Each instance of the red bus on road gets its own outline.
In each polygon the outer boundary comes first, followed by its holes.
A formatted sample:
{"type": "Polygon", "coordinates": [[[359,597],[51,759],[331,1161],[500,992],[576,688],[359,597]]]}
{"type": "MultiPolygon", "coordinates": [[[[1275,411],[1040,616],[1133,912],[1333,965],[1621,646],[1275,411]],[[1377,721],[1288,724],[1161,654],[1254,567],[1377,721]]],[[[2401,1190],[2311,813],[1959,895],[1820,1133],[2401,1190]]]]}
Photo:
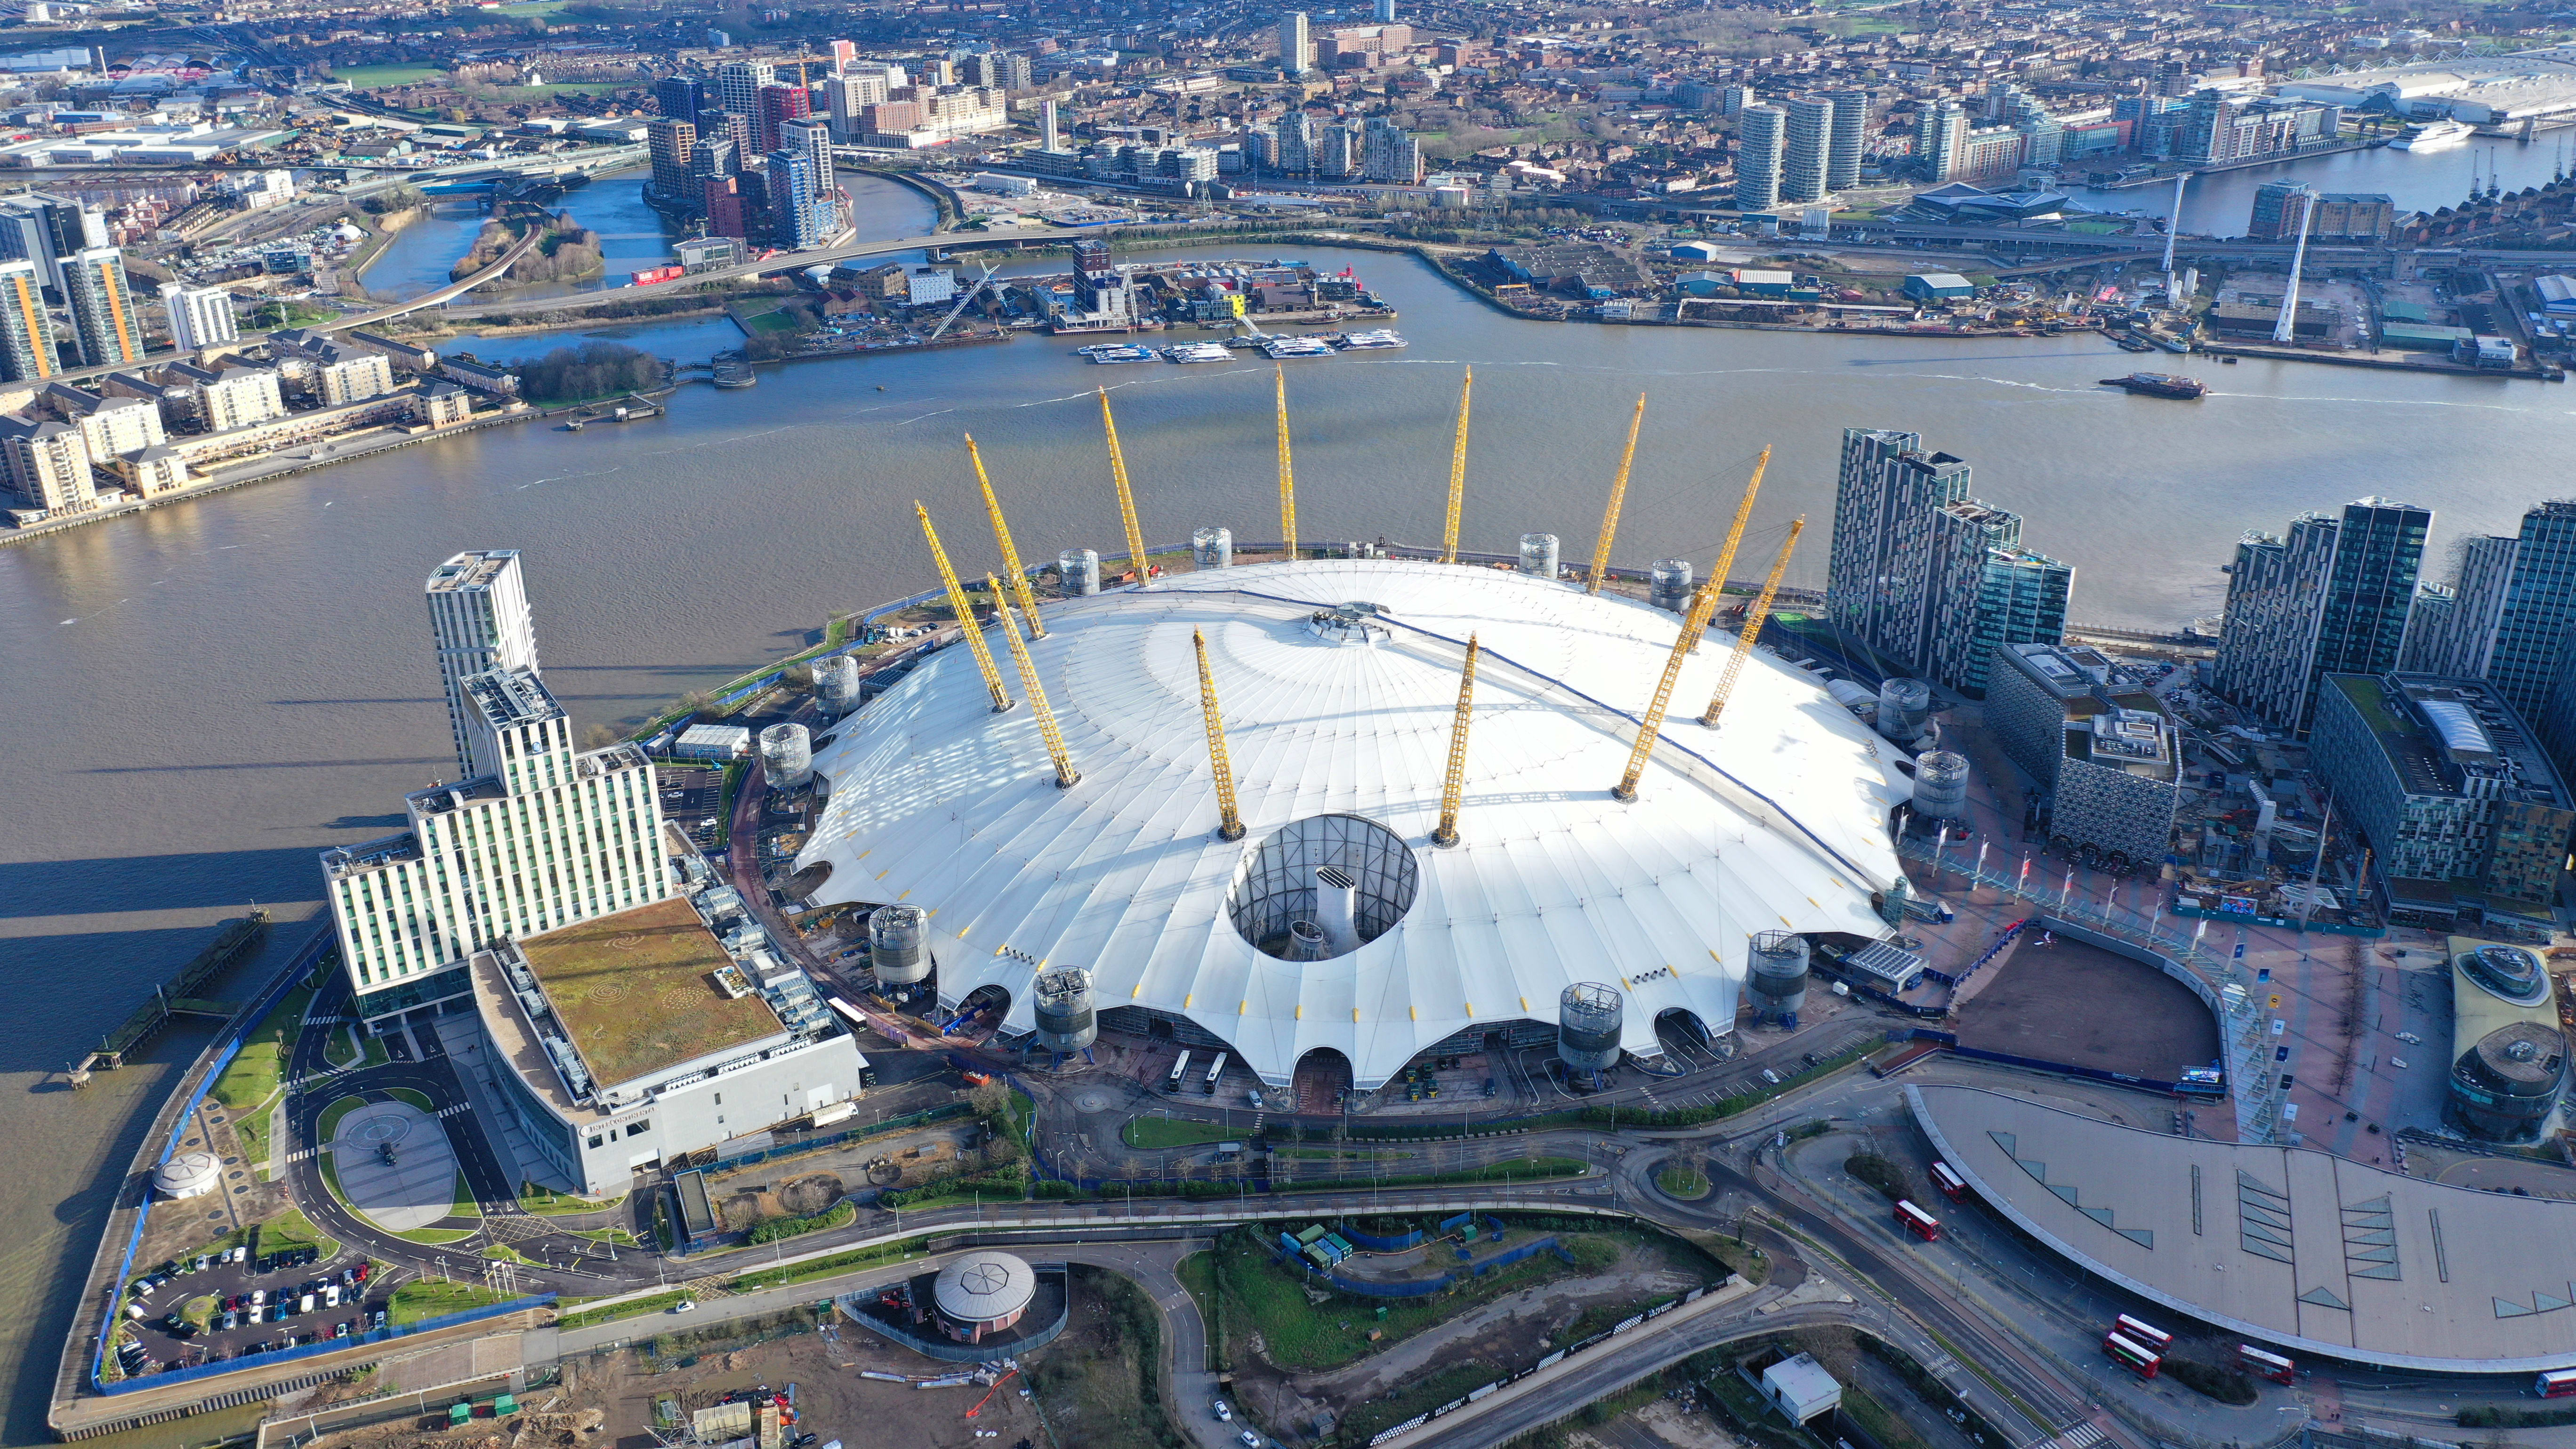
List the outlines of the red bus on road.
{"type": "Polygon", "coordinates": [[[2127,1314],[2117,1316],[2110,1332],[2124,1337],[2160,1355],[2172,1348],[2173,1336],[2127,1314]]]}
{"type": "Polygon", "coordinates": [[[2541,1372],[2535,1384],[2535,1392],[2539,1397],[2548,1398],[2576,1395],[2576,1368],[2541,1372]]]}
{"type": "Polygon", "coordinates": [[[2108,1355],[2143,1379],[2154,1379],[2157,1375],[2161,1360],[2160,1355],[2114,1332],[2104,1339],[2104,1349],[2108,1355]]]}
{"type": "Polygon", "coordinates": [[[2294,1381],[2294,1362],[2286,1358],[2252,1346],[2240,1344],[2238,1353],[2243,1366],[2249,1373],[2283,1385],[2291,1385],[2294,1381]]]}
{"type": "Polygon", "coordinates": [[[1894,1215],[1898,1224],[1911,1231],[1924,1241],[1937,1241],[1940,1235],[1939,1221],[1909,1201],[1900,1201],[1895,1206],[1894,1215]]]}
{"type": "Polygon", "coordinates": [[[1935,1160],[1931,1166],[1930,1175],[1937,1188],[1948,1198],[1954,1201],[1962,1200],[1967,1189],[1966,1181],[1943,1161],[1935,1160]]]}

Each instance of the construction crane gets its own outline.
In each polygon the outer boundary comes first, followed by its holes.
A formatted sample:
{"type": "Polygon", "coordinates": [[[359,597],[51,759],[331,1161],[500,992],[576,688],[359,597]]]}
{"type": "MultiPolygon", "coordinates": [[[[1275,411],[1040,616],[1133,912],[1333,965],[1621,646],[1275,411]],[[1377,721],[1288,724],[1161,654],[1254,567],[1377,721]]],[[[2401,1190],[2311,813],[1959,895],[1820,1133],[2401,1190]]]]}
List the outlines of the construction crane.
{"type": "Polygon", "coordinates": [[[991,265],[983,265],[982,275],[961,297],[926,341],[935,343],[989,281],[995,270],[991,265]]]}
{"type": "Polygon", "coordinates": [[[1136,582],[1141,586],[1147,581],[1147,562],[1137,518],[1133,505],[1131,488],[1106,389],[1098,390],[1115,487],[1130,553],[1130,560],[1136,582]]]}
{"type": "Polygon", "coordinates": [[[1611,794],[1625,803],[1637,799],[1637,787],[1659,734],[1675,686],[1684,663],[1714,609],[1718,593],[1718,579],[1705,580],[1695,592],[1685,620],[1640,727],[1626,770],[1611,794]]]}
{"type": "Polygon", "coordinates": [[[1018,556],[1003,513],[980,458],[980,453],[970,433],[965,439],[1008,576],[1012,581],[1021,608],[1028,618],[1031,637],[1044,638],[1046,633],[1025,572],[1018,556]]]}
{"type": "Polygon", "coordinates": [[[1204,725],[1212,764],[1220,814],[1219,837],[1227,841],[1240,840],[1246,832],[1240,818],[1220,709],[1215,691],[1203,633],[1194,629],[1193,639],[1196,656],[1204,725]]]}
{"type": "Polygon", "coordinates": [[[1646,395],[1642,392],[1636,405],[1622,458],[1613,482],[1587,579],[1586,593],[1597,595],[1602,588],[1608,566],[1610,553],[1624,499],[1646,403],[1646,395]]]}
{"type": "Polygon", "coordinates": [[[1735,647],[1728,659],[1700,723],[1715,728],[1771,607],[1805,522],[1801,516],[1792,522],[1786,538],[1758,596],[1743,622],[1735,647]]]}
{"type": "MultiPolygon", "coordinates": [[[[1767,445],[1762,451],[1725,540],[1710,573],[1708,582],[1714,591],[1721,593],[1745,531],[1766,471],[1771,449],[1767,445]]],[[[1698,628],[1685,625],[1684,635],[1687,642],[1687,652],[1696,652],[1707,619],[1702,614],[1698,628]]]]}
{"type": "Polygon", "coordinates": [[[1457,828],[1472,710],[1473,689],[1480,648],[1478,637],[1472,633],[1465,656],[1449,748],[1439,820],[1431,839],[1437,847],[1455,846],[1460,838],[1457,828]]]}
{"type": "Polygon", "coordinates": [[[1284,555],[1293,562],[1299,554],[1295,506],[1292,452],[1284,383],[1284,367],[1276,368],[1277,453],[1281,525],[1284,555]]]}
{"type": "Polygon", "coordinates": [[[917,517],[944,583],[949,602],[959,622],[963,636],[991,693],[993,713],[1003,713],[1014,707],[1015,702],[1007,693],[963,588],[923,504],[916,499],[917,517]]]}
{"type": "Polygon", "coordinates": [[[1457,559],[1469,436],[1469,419],[1472,388],[1472,367],[1469,367],[1463,382],[1449,486],[1441,563],[1455,563],[1457,559]]]}
{"type": "Polygon", "coordinates": [[[1037,674],[1033,660],[1009,605],[995,579],[988,573],[986,581],[996,600],[996,609],[1026,695],[1030,702],[1044,742],[1056,772],[1056,786],[1066,790],[1082,778],[1070,761],[1069,753],[1037,674]]]}

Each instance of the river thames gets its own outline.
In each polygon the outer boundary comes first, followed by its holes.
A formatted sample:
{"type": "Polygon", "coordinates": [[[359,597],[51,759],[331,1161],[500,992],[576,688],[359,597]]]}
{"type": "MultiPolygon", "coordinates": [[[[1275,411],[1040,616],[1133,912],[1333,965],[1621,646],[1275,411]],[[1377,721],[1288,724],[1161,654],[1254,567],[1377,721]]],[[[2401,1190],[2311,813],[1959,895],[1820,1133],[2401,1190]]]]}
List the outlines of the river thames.
{"type": "MultiPolygon", "coordinates": [[[[680,390],[667,418],[570,434],[537,424],[480,431],[0,550],[0,724],[17,744],[0,764],[0,969],[18,1024],[0,1043],[0,1138],[16,1149],[0,1190],[0,1357],[13,1365],[6,1442],[37,1443],[57,1349],[106,1201],[95,1174],[124,1161],[170,1072],[203,1042],[180,1032],[79,1096],[45,1083],[203,943],[215,921],[257,900],[279,911],[291,942],[320,906],[316,851],[397,829],[401,794],[454,773],[420,587],[429,567],[464,547],[521,548],[544,670],[579,724],[622,721],[805,644],[829,614],[909,593],[934,581],[910,508],[924,499],[967,570],[996,564],[958,436],[975,433],[1029,560],[1078,544],[1116,556],[1119,532],[1092,388],[1111,388],[1149,543],[1223,523],[1245,540],[1277,537],[1269,363],[1091,367],[1058,338],[769,368],[751,391],[680,390]]],[[[1559,533],[1568,561],[1587,557],[1634,397],[1651,397],[1615,560],[1711,555],[1758,449],[1776,446],[1748,558],[1803,512],[1812,526],[1791,579],[1823,579],[1839,433],[1845,426],[1903,427],[1972,462],[1980,496],[2025,514],[2026,545],[2077,564],[2075,618],[2164,626],[2217,611],[2223,564],[2240,533],[2374,492],[2431,505],[2440,536],[2510,528],[2528,504],[2563,491],[2572,392],[2546,384],[2213,359],[2134,359],[2093,338],[1939,341],[1537,323],[1497,314],[1406,255],[1307,247],[1279,253],[1357,275],[1400,307],[1410,349],[1289,364],[1303,538],[1437,541],[1461,369],[1477,369],[1464,544],[1507,551],[1524,530],[1559,533]],[[2130,397],[2095,384],[2144,363],[2198,373],[2214,390],[2198,404],[2130,397]]],[[[731,333],[693,323],[491,340],[485,356],[523,356],[596,334],[694,360],[731,333]]],[[[874,236],[920,234],[922,210],[889,198],[867,218],[874,236]]],[[[1266,246],[1195,253],[1267,257],[1266,246]]]]}

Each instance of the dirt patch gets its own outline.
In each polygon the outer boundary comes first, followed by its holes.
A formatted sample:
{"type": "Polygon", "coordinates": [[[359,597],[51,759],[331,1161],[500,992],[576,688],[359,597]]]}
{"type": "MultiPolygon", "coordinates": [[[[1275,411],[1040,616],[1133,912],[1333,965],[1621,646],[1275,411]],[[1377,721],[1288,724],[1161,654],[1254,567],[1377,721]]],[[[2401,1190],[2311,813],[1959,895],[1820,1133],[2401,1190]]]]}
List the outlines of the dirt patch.
{"type": "Polygon", "coordinates": [[[2220,1057],[2219,1029],[2208,1008],[2187,988],[2151,966],[2061,937],[2048,947],[2026,939],[1988,985],[1961,1008],[1957,1035],[1962,1046],[2167,1081],[2176,1080],[2182,1068],[2208,1066],[2220,1057]]]}
{"type": "Polygon", "coordinates": [[[813,1173],[782,1184],[775,1193],[779,1203],[788,1213],[803,1216],[822,1212],[838,1201],[847,1190],[839,1176],[829,1173],[813,1173]]]}

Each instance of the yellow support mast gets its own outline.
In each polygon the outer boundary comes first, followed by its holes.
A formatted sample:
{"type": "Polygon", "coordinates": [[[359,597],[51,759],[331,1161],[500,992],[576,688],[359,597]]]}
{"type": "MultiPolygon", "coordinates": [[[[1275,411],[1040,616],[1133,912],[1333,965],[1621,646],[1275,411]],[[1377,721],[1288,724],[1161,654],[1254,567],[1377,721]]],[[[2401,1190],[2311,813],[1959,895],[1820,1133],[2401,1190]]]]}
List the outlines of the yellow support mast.
{"type": "Polygon", "coordinates": [[[1030,701],[1044,742],[1056,771],[1056,786],[1066,790],[1082,778],[1070,761],[1069,752],[1038,677],[1032,657],[1011,610],[993,576],[988,574],[986,580],[996,599],[996,611],[1015,662],[1025,693],[1030,701]]]}
{"type": "Polygon", "coordinates": [[[970,433],[965,439],[983,495],[1008,576],[1012,579],[1019,604],[1028,619],[1031,638],[1045,638],[1046,631],[997,498],[980,458],[980,453],[970,433]]]}
{"type": "Polygon", "coordinates": [[[961,583],[944,549],[924,505],[916,499],[916,513],[946,589],[950,604],[960,624],[962,633],[991,692],[993,713],[1001,713],[1013,708],[1015,703],[1007,693],[961,583]]]}
{"type": "Polygon", "coordinates": [[[1622,802],[1636,800],[1638,784],[1651,756],[1679,676],[1693,644],[1704,629],[1718,597],[1717,581],[1713,579],[1704,582],[1695,593],[1683,625],[1641,725],[1625,772],[1612,794],[1622,802]]]}
{"type": "Polygon", "coordinates": [[[1472,633],[1465,657],[1449,748],[1439,820],[1432,837],[1433,844],[1443,847],[1455,846],[1460,838],[1457,828],[1472,710],[1473,690],[1480,648],[1477,636],[1472,633]]]}
{"type": "Polygon", "coordinates": [[[1760,593],[1748,611],[1736,643],[1700,723],[1711,728],[1716,727],[1747,657],[1752,649],[1773,602],[1805,522],[1802,516],[1794,521],[1760,593]]]}
{"type": "Polygon", "coordinates": [[[1196,656],[1204,725],[1210,754],[1221,817],[1219,831],[1220,838],[1227,841],[1240,840],[1247,831],[1239,816],[1237,799],[1218,701],[1215,691],[1203,634],[1194,629],[1193,638],[1196,656]]]}
{"type": "Polygon", "coordinates": [[[1622,458],[1613,482],[1587,579],[1586,593],[1596,595],[1601,591],[1609,563],[1609,556],[1621,512],[1646,405],[1646,395],[1642,392],[1636,404],[1622,458]]]}
{"type": "Polygon", "coordinates": [[[1293,562],[1299,555],[1290,430],[1286,404],[1283,367],[1276,368],[1277,453],[1281,525],[1285,558],[1293,562]]]}
{"type": "Polygon", "coordinates": [[[1106,391],[1102,388],[1099,395],[1113,477],[1130,554],[1130,561],[1136,582],[1140,587],[1147,582],[1147,563],[1125,463],[1106,391]]]}
{"type": "Polygon", "coordinates": [[[1441,562],[1455,564],[1457,557],[1467,460],[1472,382],[1472,366],[1466,370],[1462,389],[1449,485],[1441,562]]]}
{"type": "MultiPolygon", "coordinates": [[[[1745,532],[1766,471],[1771,449],[1767,445],[1762,451],[1707,582],[1714,593],[1721,593],[1745,532]]],[[[1699,628],[1685,627],[1688,652],[1696,652],[1706,621],[1706,615],[1702,615],[1699,628]]]]}

